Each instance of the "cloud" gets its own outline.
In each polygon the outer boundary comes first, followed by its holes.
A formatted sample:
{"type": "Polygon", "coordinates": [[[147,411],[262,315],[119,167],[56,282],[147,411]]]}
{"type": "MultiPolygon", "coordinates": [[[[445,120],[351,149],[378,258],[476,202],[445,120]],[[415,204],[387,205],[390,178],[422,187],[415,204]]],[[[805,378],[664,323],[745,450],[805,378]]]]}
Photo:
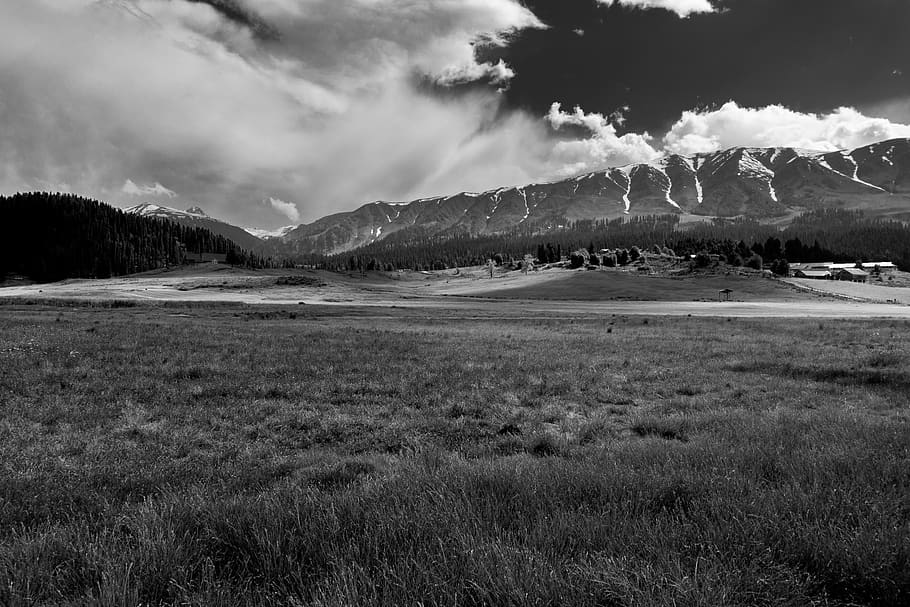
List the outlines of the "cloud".
{"type": "Polygon", "coordinates": [[[269,201],[270,206],[277,211],[288,218],[291,221],[297,223],[300,219],[300,214],[295,203],[287,202],[270,196],[269,201]]]}
{"type": "Polygon", "coordinates": [[[448,86],[456,84],[485,80],[492,84],[505,84],[515,76],[515,72],[500,59],[498,63],[479,63],[448,68],[436,76],[435,80],[439,85],[448,86]]]}
{"type": "MultiPolygon", "coordinates": [[[[712,111],[684,113],[662,141],[646,133],[622,132],[625,108],[614,114],[562,109],[556,102],[545,116],[505,108],[496,87],[507,85],[515,72],[505,62],[485,63],[474,57],[476,45],[503,45],[520,30],[545,27],[519,0],[219,0],[207,3],[181,0],[12,0],[0,3],[0,181],[0,192],[14,192],[32,184],[65,184],[69,189],[118,204],[133,204],[135,195],[162,196],[203,205],[211,215],[241,225],[259,224],[263,200],[275,211],[274,218],[309,221],[377,199],[396,200],[530,183],[650,159],[666,151],[687,153],[735,145],[802,145],[808,147],[849,147],[910,132],[905,126],[842,108],[825,115],[801,114],[778,106],[748,110],[731,103],[712,111]],[[446,86],[475,81],[476,86],[456,87],[442,95],[423,86],[427,81],[446,86]]],[[[706,2],[653,2],[645,4],[687,14],[711,6],[706,2]]]]}
{"type": "MultiPolygon", "coordinates": [[[[659,156],[659,152],[649,144],[653,138],[647,133],[629,133],[619,136],[612,121],[599,113],[586,113],[579,107],[575,107],[572,113],[562,112],[560,103],[554,102],[545,118],[554,130],[558,130],[566,126],[580,127],[589,132],[591,136],[585,139],[573,139],[557,143],[552,150],[552,159],[561,166],[557,171],[557,175],[567,176],[587,171],[593,171],[608,166],[616,166],[638,162],[646,162],[659,156]]],[[[619,121],[625,121],[621,114],[617,114],[619,121]]]]}
{"type": "Polygon", "coordinates": [[[169,198],[173,198],[178,197],[176,193],[161,184],[157,182],[152,185],[138,185],[130,179],[127,178],[120,191],[129,196],[165,196],[169,198]]]}
{"type": "Polygon", "coordinates": [[[476,45],[502,45],[519,30],[545,26],[516,0],[262,0],[255,3],[221,0],[212,4],[243,8],[242,19],[206,4],[184,0],[13,0],[0,7],[0,122],[5,128],[0,142],[0,191],[12,191],[39,180],[69,184],[76,190],[120,205],[131,196],[120,184],[167,183],[179,196],[205,205],[213,215],[247,225],[257,220],[257,202],[269,198],[298,201],[301,217],[309,220],[377,198],[402,199],[438,193],[448,188],[493,188],[497,178],[522,180],[540,173],[546,130],[523,115],[504,112],[494,87],[506,84],[515,73],[504,63],[481,63],[474,56],[476,45]],[[478,80],[494,86],[440,97],[422,89],[418,83],[426,79],[446,85],[478,80]],[[497,168],[471,162],[474,157],[495,160],[497,168]],[[279,37],[261,36],[265,26],[274,26],[279,37]],[[520,154],[516,142],[537,155],[520,154]]]}
{"type": "Polygon", "coordinates": [[[779,105],[772,105],[761,108],[744,108],[732,101],[715,110],[698,112],[688,111],[674,124],[664,139],[664,148],[671,153],[687,154],[712,151],[737,146],[774,147],[793,147],[820,150],[851,149],[887,139],[910,136],[910,125],[895,123],[885,119],[866,116],[855,109],[843,107],[826,114],[801,113],[779,105]]]}
{"type": "Polygon", "coordinates": [[[716,12],[715,8],[709,0],[597,0],[598,2],[611,6],[615,4],[641,9],[663,9],[674,12],[680,17],[684,18],[697,13],[705,13],[716,12]]]}

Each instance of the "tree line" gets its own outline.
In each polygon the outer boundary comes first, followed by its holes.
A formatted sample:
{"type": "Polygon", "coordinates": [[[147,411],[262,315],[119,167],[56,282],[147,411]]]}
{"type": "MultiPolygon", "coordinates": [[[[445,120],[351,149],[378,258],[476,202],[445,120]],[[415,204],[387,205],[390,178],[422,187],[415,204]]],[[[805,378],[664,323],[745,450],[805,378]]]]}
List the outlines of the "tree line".
{"type": "Polygon", "coordinates": [[[535,255],[540,263],[554,263],[581,249],[589,252],[659,246],[681,256],[694,256],[700,253],[719,256],[732,265],[775,264],[782,261],[797,262],[828,261],[845,262],[889,260],[910,271],[910,227],[899,221],[868,217],[863,212],[830,209],[809,211],[783,230],[751,219],[716,219],[712,221],[681,225],[677,215],[658,215],[610,220],[585,220],[566,223],[566,227],[547,231],[526,227],[491,235],[471,235],[463,233],[428,235],[420,228],[397,232],[382,240],[343,254],[302,258],[303,263],[338,271],[411,269],[416,270],[435,270],[483,264],[489,259],[520,260],[527,254],[535,255]]]}
{"type": "Polygon", "coordinates": [[[228,263],[259,267],[271,261],[241,249],[233,241],[202,228],[184,226],[165,219],[128,214],[99,201],[65,193],[36,192],[0,197],[0,279],[11,274],[22,275],[41,282],[73,278],[104,278],[184,264],[191,254],[212,253],[225,255],[228,263]]]}

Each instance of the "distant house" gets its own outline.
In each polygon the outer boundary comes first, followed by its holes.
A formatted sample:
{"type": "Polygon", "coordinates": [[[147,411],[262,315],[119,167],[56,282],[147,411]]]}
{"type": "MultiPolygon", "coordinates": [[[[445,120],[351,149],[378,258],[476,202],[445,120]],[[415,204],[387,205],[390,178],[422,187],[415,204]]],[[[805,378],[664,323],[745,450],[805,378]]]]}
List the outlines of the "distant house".
{"type": "Polygon", "coordinates": [[[836,277],[838,280],[842,280],[856,282],[867,282],[869,275],[866,271],[856,268],[844,268],[837,271],[836,277]]]}
{"type": "Polygon", "coordinates": [[[793,273],[794,277],[801,278],[821,280],[827,280],[832,279],[832,272],[824,270],[796,269],[793,273]]]}
{"type": "MultiPolygon", "coordinates": [[[[815,262],[797,263],[790,264],[790,274],[797,277],[797,272],[816,271],[827,271],[831,273],[832,277],[837,278],[838,273],[842,270],[847,269],[858,269],[856,263],[815,262]]],[[[896,272],[897,268],[893,262],[887,261],[876,261],[872,262],[864,262],[860,265],[865,272],[875,274],[896,272]]]]}
{"type": "Polygon", "coordinates": [[[203,253],[187,252],[185,259],[187,263],[214,263],[212,264],[226,263],[227,259],[227,254],[213,253],[203,253]]]}
{"type": "Polygon", "coordinates": [[[862,263],[862,268],[868,272],[877,273],[890,273],[897,270],[896,266],[893,262],[885,261],[883,262],[866,262],[862,263]]]}

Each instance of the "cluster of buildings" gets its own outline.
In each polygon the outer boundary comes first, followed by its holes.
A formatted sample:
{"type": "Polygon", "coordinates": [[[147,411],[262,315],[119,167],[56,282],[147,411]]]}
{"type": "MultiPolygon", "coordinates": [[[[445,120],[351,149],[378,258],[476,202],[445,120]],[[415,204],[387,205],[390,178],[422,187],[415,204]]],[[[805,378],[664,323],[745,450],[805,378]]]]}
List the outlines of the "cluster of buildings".
{"type": "Polygon", "coordinates": [[[855,282],[867,282],[870,275],[879,275],[893,272],[897,269],[894,263],[887,261],[880,262],[865,262],[861,264],[853,263],[818,262],[806,263],[796,263],[790,264],[790,277],[824,280],[843,280],[855,282]]]}

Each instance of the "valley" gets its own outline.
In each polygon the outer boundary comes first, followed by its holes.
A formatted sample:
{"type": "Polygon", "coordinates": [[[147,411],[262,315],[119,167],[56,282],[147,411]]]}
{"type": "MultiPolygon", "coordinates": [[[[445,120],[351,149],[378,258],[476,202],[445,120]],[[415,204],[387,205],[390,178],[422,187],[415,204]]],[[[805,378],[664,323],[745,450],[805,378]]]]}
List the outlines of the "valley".
{"type": "Polygon", "coordinates": [[[555,267],[527,274],[497,269],[492,279],[484,267],[428,272],[398,272],[338,273],[313,270],[249,270],[207,264],[188,268],[100,280],[73,279],[55,283],[0,287],[0,300],[14,303],[23,301],[120,303],[134,305],[229,303],[259,306],[301,305],[312,306],[363,307],[380,316],[394,309],[437,311],[450,310],[481,315],[498,314],[506,305],[518,313],[553,318],[568,313],[602,316],[613,314],[820,318],[910,318],[910,287],[851,285],[837,281],[782,280],[724,271],[692,276],[642,276],[633,271],[614,269],[591,271],[555,267]],[[731,301],[717,301],[720,289],[732,289],[731,301]]]}

